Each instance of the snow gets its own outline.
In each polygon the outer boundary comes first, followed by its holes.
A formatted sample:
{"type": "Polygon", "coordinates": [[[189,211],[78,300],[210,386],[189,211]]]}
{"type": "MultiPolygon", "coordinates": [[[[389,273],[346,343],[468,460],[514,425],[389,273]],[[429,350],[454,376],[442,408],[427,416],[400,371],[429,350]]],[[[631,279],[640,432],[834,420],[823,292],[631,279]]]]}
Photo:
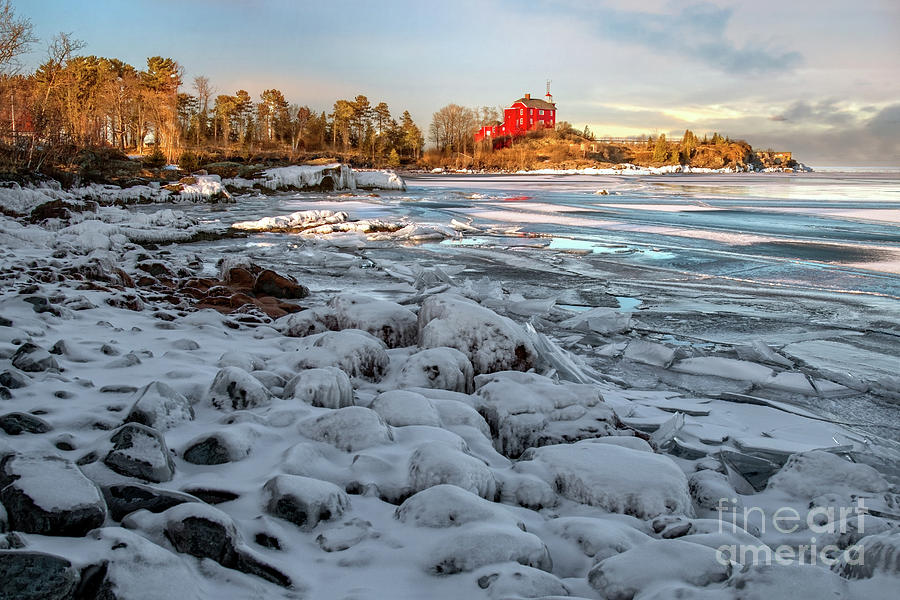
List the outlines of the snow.
{"type": "Polygon", "coordinates": [[[402,178],[392,171],[387,170],[365,171],[357,171],[344,164],[335,163],[324,165],[299,165],[266,169],[254,180],[239,179],[226,179],[224,184],[230,187],[239,189],[260,186],[272,191],[289,189],[298,190],[314,189],[322,186],[324,182],[333,190],[391,190],[406,191],[406,184],[402,178]]]}

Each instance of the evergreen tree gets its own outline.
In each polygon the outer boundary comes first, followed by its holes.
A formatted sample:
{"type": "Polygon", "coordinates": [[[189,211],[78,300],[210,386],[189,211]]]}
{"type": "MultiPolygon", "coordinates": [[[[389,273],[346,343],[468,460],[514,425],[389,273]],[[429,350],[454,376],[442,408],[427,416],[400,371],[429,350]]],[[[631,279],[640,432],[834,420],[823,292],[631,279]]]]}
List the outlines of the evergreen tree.
{"type": "Polygon", "coordinates": [[[668,157],[668,149],[665,134],[660,134],[654,146],[653,153],[653,161],[658,162],[665,162],[668,157]]]}

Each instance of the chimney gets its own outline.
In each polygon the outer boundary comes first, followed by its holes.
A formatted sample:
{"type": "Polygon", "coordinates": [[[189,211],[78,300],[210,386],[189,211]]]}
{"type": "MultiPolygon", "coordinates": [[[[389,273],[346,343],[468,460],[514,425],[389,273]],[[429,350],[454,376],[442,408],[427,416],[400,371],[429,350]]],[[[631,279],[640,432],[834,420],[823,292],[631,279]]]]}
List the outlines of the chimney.
{"type": "Polygon", "coordinates": [[[525,95],[525,99],[528,100],[532,99],[531,98],[530,93],[526,93],[525,95]]]}

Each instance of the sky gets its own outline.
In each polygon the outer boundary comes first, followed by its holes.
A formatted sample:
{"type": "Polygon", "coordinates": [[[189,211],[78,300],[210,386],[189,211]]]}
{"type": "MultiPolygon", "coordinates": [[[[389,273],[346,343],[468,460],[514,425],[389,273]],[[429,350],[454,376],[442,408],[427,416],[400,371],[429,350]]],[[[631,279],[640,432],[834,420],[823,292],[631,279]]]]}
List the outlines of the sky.
{"type": "Polygon", "coordinates": [[[32,70],[46,58],[46,44],[57,32],[68,32],[86,43],[83,53],[120,58],[141,69],[150,55],[172,57],[184,67],[186,92],[197,75],[207,76],[220,94],[245,89],[255,97],[266,88],[279,88],[290,102],[329,112],[335,100],[364,94],[374,103],[386,101],[396,118],[406,109],[426,132],[433,113],[450,102],[467,106],[505,106],[526,93],[542,97],[549,78],[558,118],[603,137],[664,133],[679,138],[687,127],[700,135],[714,131],[750,142],[754,147],[793,151],[796,159],[811,165],[900,165],[900,3],[896,0],[756,0],[752,2],[649,0],[453,0],[330,0],[326,3],[301,0],[12,0],[17,15],[29,17],[40,40],[26,58],[25,67],[32,70]]]}

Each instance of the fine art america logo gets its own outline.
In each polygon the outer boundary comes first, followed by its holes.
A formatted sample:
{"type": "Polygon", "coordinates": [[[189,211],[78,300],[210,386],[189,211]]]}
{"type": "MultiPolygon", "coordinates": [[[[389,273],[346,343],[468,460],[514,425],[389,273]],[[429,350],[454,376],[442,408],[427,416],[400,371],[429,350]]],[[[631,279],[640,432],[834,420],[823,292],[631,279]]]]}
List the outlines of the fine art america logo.
{"type": "Polygon", "coordinates": [[[716,551],[718,561],[724,565],[732,561],[744,564],[818,564],[829,567],[839,562],[849,565],[864,565],[864,547],[859,544],[850,545],[842,551],[835,541],[853,538],[860,539],[864,536],[865,516],[869,513],[862,498],[858,498],[856,507],[814,507],[803,517],[794,507],[780,507],[770,514],[760,507],[743,508],[739,512],[736,499],[721,498],[716,508],[719,515],[719,533],[723,533],[730,525],[732,532],[745,528],[748,523],[759,523],[760,536],[765,535],[768,527],[782,535],[784,540],[794,542],[781,544],[773,548],[765,544],[727,544],[719,546],[716,551]]]}

